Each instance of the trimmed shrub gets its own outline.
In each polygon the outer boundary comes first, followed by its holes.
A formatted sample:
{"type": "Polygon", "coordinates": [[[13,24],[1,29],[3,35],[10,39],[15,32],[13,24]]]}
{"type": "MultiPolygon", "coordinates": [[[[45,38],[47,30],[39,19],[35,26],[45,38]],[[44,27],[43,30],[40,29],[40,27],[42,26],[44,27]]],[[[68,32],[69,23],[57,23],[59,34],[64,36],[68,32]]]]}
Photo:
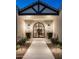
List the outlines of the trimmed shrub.
{"type": "Polygon", "coordinates": [[[51,39],[52,37],[52,33],[47,33],[48,37],[48,39],[51,39]]]}
{"type": "Polygon", "coordinates": [[[20,45],[16,45],[16,50],[20,48],[20,45]]]}
{"type": "Polygon", "coordinates": [[[17,42],[17,45],[24,45],[27,40],[27,38],[23,38],[17,42]]]}

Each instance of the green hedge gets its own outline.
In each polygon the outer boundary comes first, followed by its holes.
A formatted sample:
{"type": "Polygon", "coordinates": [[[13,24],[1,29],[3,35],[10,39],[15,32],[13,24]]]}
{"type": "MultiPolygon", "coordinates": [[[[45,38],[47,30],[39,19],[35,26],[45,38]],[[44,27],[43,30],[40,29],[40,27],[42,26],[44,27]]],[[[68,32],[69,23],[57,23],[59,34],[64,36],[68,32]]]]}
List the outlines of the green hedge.
{"type": "Polygon", "coordinates": [[[16,50],[20,48],[20,45],[16,45],[16,50]]]}
{"type": "Polygon", "coordinates": [[[16,43],[19,45],[24,45],[27,40],[27,38],[23,38],[16,43]]]}

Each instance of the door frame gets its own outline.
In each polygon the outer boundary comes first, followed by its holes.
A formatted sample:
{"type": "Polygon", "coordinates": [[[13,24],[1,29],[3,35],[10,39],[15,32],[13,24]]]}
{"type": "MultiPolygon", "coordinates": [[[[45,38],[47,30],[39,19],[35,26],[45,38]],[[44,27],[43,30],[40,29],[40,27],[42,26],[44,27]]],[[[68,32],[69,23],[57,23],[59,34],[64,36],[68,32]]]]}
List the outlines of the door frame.
{"type": "Polygon", "coordinates": [[[40,22],[36,22],[33,26],[33,38],[45,38],[45,28],[44,24],[40,22]],[[37,24],[42,24],[44,29],[44,37],[38,37],[40,36],[36,37],[34,35],[34,26],[37,24]]]}

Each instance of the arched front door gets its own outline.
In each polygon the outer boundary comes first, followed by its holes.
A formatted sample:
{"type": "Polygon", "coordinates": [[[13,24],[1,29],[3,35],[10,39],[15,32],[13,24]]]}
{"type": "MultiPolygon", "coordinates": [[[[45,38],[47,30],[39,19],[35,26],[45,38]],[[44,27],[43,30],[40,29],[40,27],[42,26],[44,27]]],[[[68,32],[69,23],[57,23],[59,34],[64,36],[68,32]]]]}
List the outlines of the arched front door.
{"type": "Polygon", "coordinates": [[[33,29],[33,37],[36,38],[44,38],[45,36],[45,28],[43,24],[39,22],[38,22],[34,24],[33,29]]]}

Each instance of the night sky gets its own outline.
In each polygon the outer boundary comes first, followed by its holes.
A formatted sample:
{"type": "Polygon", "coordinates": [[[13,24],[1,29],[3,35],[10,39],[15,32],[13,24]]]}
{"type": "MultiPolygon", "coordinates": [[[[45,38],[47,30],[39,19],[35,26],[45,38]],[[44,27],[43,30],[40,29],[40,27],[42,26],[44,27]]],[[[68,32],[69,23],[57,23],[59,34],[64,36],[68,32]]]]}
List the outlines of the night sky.
{"type": "MultiPolygon", "coordinates": [[[[42,2],[50,6],[51,7],[55,8],[56,9],[61,10],[62,4],[62,0],[40,0],[42,2]]],[[[16,0],[16,6],[20,9],[24,8],[28,6],[33,3],[37,2],[38,0],[16,0]]]]}

